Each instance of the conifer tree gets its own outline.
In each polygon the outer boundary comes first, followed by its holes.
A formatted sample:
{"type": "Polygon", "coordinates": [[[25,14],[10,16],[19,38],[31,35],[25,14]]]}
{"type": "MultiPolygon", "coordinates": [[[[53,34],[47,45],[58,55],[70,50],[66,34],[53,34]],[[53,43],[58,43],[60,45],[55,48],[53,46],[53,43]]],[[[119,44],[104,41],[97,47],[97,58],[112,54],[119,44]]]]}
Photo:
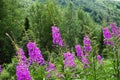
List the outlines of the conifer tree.
{"type": "Polygon", "coordinates": [[[32,37],[33,39],[31,40],[35,40],[39,45],[40,43],[40,47],[45,49],[46,48],[51,50],[52,48],[52,40],[51,31],[51,27],[54,25],[59,26],[60,24],[60,18],[57,16],[60,16],[58,11],[59,9],[58,7],[57,9],[56,3],[54,1],[52,2],[48,0],[44,6],[40,1],[39,4],[36,0],[30,7],[29,13],[30,25],[30,31],[33,33],[30,33],[34,35],[32,37]]]}
{"type": "Polygon", "coordinates": [[[22,9],[20,5],[18,0],[0,0],[1,1],[0,4],[1,4],[0,7],[1,5],[0,10],[0,31],[1,29],[0,33],[0,37],[1,35],[0,40],[1,45],[0,52],[0,63],[6,62],[10,62],[12,56],[16,54],[12,54],[15,53],[10,40],[9,40],[5,34],[6,33],[10,34],[12,36],[17,40],[15,41],[19,42],[20,38],[20,36],[22,32],[23,29],[22,28],[23,20],[22,22],[23,17],[22,16],[23,14],[22,9]],[[8,58],[3,58],[6,57],[8,58]]]}
{"type": "Polygon", "coordinates": [[[75,13],[73,6],[73,5],[71,2],[68,6],[66,11],[65,12],[65,17],[64,15],[65,19],[65,23],[64,27],[65,25],[66,37],[66,43],[70,46],[68,46],[71,51],[72,47],[74,47],[75,41],[75,36],[76,24],[75,23],[76,19],[75,15],[74,11],[75,13]],[[72,43],[72,44],[71,45],[71,43],[72,43]]]}

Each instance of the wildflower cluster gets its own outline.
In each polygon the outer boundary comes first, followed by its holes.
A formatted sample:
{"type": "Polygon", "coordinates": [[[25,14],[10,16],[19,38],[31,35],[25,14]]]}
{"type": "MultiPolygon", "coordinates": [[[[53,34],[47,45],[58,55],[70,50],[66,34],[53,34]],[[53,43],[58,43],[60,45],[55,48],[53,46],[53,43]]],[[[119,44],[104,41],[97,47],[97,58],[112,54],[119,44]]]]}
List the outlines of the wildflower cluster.
{"type": "Polygon", "coordinates": [[[64,47],[64,43],[61,37],[60,32],[58,27],[54,26],[52,26],[52,35],[53,43],[54,45],[58,45],[62,47],[63,45],[64,47]]]}
{"type": "Polygon", "coordinates": [[[83,56],[81,60],[83,65],[83,68],[88,68],[89,67],[88,63],[89,64],[88,60],[86,56],[83,56]]]}
{"type": "Polygon", "coordinates": [[[55,71],[55,69],[56,69],[54,64],[50,62],[49,61],[48,66],[46,69],[48,73],[46,77],[48,78],[52,76],[53,71],[55,71]]]}
{"type": "MultiPolygon", "coordinates": [[[[79,45],[76,45],[75,47],[78,58],[80,59],[83,65],[83,68],[89,68],[89,64],[88,55],[89,57],[88,52],[91,52],[92,48],[91,50],[91,42],[88,35],[87,34],[84,38],[83,42],[84,44],[84,50],[81,49],[83,48],[79,45]]],[[[101,56],[99,55],[97,58],[100,65],[101,62],[100,56],[101,58],[101,56]]]]}
{"type": "Polygon", "coordinates": [[[67,67],[75,67],[76,65],[74,61],[74,54],[73,54],[69,52],[65,53],[64,54],[64,65],[65,69],[67,67]]]}
{"type": "Polygon", "coordinates": [[[88,58],[88,54],[87,53],[91,51],[91,42],[88,35],[87,34],[84,38],[83,42],[84,44],[84,53],[80,45],[77,45],[75,46],[77,55],[80,60],[81,58],[82,65],[83,63],[83,68],[88,68],[89,66],[89,62],[87,56],[88,58]]]}
{"type": "Polygon", "coordinates": [[[16,65],[16,72],[17,80],[32,80],[31,75],[30,77],[30,73],[27,66],[26,65],[26,64],[19,62],[21,63],[18,63],[17,67],[16,65]]]}
{"type": "Polygon", "coordinates": [[[17,55],[20,62],[27,64],[27,59],[23,50],[24,49],[18,48],[17,55]]]}
{"type": "Polygon", "coordinates": [[[83,53],[82,49],[80,45],[76,45],[75,47],[77,55],[79,58],[83,55],[83,53]]]}
{"type": "Polygon", "coordinates": [[[30,57],[30,61],[31,65],[33,62],[39,64],[43,65],[44,64],[45,64],[44,58],[42,56],[40,49],[36,46],[35,42],[29,42],[27,45],[28,51],[30,57]]]}
{"type": "Polygon", "coordinates": [[[117,25],[115,23],[111,23],[110,26],[112,32],[112,35],[111,35],[111,33],[108,28],[106,27],[103,28],[103,36],[104,36],[104,42],[106,45],[114,45],[114,42],[113,41],[112,38],[117,37],[118,36],[119,37],[120,36],[120,27],[117,27],[117,25]],[[112,36],[113,35],[113,36],[112,36]]]}
{"type": "MultiPolygon", "coordinates": [[[[24,49],[18,48],[17,53],[17,54],[19,61],[17,66],[16,67],[16,72],[17,80],[32,80],[32,76],[31,78],[29,70],[28,68],[27,59],[23,50],[24,49]]],[[[91,41],[88,35],[86,35],[83,40],[84,45],[82,50],[82,47],[80,45],[76,45],[75,47],[78,58],[80,59],[83,65],[83,68],[89,68],[90,64],[89,58],[89,54],[87,53],[90,53],[92,49],[91,46],[91,41]]],[[[35,63],[43,65],[45,64],[45,61],[42,55],[40,50],[37,46],[35,42],[29,42],[27,45],[28,51],[30,62],[30,64],[35,63]]],[[[64,60],[63,59],[64,67],[67,70],[66,68],[74,68],[76,67],[75,60],[75,55],[69,52],[67,52],[63,54],[64,60]]],[[[55,45],[64,46],[64,44],[59,31],[59,28],[55,27],[57,26],[52,26],[52,32],[53,44],[55,45]]],[[[50,62],[48,62],[48,65],[46,69],[47,73],[46,78],[48,78],[52,77],[53,73],[58,77],[60,78],[64,78],[64,77],[61,72],[57,72],[56,68],[54,64],[50,62]]],[[[106,45],[110,45],[115,43],[112,40],[112,36],[108,28],[107,27],[105,28],[104,26],[103,31],[103,35],[105,39],[104,41],[106,45]]],[[[112,23],[113,24],[110,24],[112,30],[111,30],[113,35],[116,36],[118,36],[120,33],[119,29],[116,25],[112,23]]],[[[99,64],[102,64],[102,57],[99,55],[96,56],[96,57],[98,61],[99,64]]],[[[2,70],[0,65],[0,67],[0,73],[2,70]]],[[[76,75],[74,74],[72,75],[76,77],[76,75]]]]}
{"type": "Polygon", "coordinates": [[[119,36],[120,36],[120,27],[116,27],[118,26],[114,23],[111,23],[110,25],[113,36],[116,36],[114,37],[119,36]]]}
{"type": "Polygon", "coordinates": [[[104,27],[103,30],[104,42],[104,44],[109,45],[113,45],[114,44],[111,39],[112,39],[112,38],[111,34],[108,28],[106,27],[104,27]]]}
{"type": "Polygon", "coordinates": [[[29,73],[28,67],[26,63],[27,63],[27,60],[25,56],[24,52],[20,47],[17,52],[17,55],[19,59],[18,65],[16,67],[16,72],[17,80],[32,80],[31,76],[30,75],[30,71],[29,73]]]}
{"type": "Polygon", "coordinates": [[[84,38],[83,42],[84,44],[84,52],[86,53],[91,51],[91,42],[88,35],[87,34],[84,38]]]}
{"type": "Polygon", "coordinates": [[[55,65],[53,63],[49,62],[48,65],[49,66],[45,69],[49,72],[50,72],[54,70],[55,70],[55,65]]]}

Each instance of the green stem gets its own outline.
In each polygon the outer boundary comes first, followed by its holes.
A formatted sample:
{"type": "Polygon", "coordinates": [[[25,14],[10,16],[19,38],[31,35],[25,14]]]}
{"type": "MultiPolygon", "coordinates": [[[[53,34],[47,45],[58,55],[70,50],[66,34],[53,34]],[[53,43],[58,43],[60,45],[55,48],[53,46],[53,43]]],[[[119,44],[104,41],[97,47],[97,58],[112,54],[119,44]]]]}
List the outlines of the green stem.
{"type": "Polygon", "coordinates": [[[118,54],[116,50],[116,60],[117,58],[116,62],[116,66],[117,74],[116,73],[117,77],[117,80],[119,80],[119,65],[118,54]]]}
{"type": "Polygon", "coordinates": [[[96,68],[95,65],[96,67],[95,63],[94,56],[93,57],[93,64],[94,76],[94,80],[96,80],[96,68]]]}
{"type": "Polygon", "coordinates": [[[116,79],[119,80],[119,73],[120,75],[119,70],[119,59],[118,55],[119,57],[118,52],[116,48],[116,46],[114,52],[115,56],[114,58],[115,64],[115,69],[114,67],[116,74],[116,79]]]}

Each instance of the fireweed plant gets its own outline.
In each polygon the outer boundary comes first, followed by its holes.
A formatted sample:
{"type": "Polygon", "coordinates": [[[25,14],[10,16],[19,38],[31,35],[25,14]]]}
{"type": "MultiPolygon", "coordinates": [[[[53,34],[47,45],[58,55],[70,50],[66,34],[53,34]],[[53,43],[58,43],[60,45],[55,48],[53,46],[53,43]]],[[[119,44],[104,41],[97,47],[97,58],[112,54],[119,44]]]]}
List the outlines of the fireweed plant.
{"type": "Polygon", "coordinates": [[[120,79],[120,65],[119,56],[120,58],[119,54],[119,50],[120,46],[119,48],[120,40],[120,28],[118,27],[117,26],[115,23],[111,23],[110,25],[113,38],[114,44],[113,48],[112,46],[114,53],[114,58],[115,66],[114,67],[116,74],[117,79],[120,79]]]}
{"type": "Polygon", "coordinates": [[[46,70],[48,73],[46,76],[46,78],[50,78],[55,70],[56,69],[54,64],[50,62],[48,62],[48,68],[47,66],[46,70]]]}
{"type": "Polygon", "coordinates": [[[64,43],[61,37],[61,35],[58,27],[54,26],[52,26],[52,35],[53,43],[54,45],[58,45],[62,47],[63,45],[64,47],[64,43]]]}
{"type": "Polygon", "coordinates": [[[35,42],[30,42],[27,44],[28,52],[28,53],[30,57],[30,64],[35,63],[43,65],[45,64],[45,62],[40,50],[37,46],[35,42]]]}
{"type": "Polygon", "coordinates": [[[120,58],[119,51],[120,46],[119,48],[120,40],[120,27],[117,27],[116,23],[111,23],[110,26],[110,31],[107,27],[103,28],[103,30],[104,42],[107,46],[111,46],[110,47],[113,51],[112,50],[113,54],[112,53],[113,57],[112,60],[113,58],[113,63],[114,73],[115,71],[114,75],[116,78],[118,80],[120,79],[120,63],[119,56],[120,58]]]}
{"type": "MultiPolygon", "coordinates": [[[[53,46],[57,53],[60,53],[57,55],[62,55],[63,53],[62,52],[62,48],[65,47],[65,44],[61,36],[59,28],[56,26],[52,26],[51,28],[52,34],[52,38],[53,46]]],[[[51,56],[51,55],[50,54],[50,56],[51,56]]]]}
{"type": "Polygon", "coordinates": [[[29,67],[28,64],[27,59],[23,50],[24,49],[19,48],[17,44],[14,40],[15,39],[11,39],[13,38],[8,34],[6,32],[6,35],[10,38],[12,42],[15,47],[17,55],[16,58],[17,56],[18,61],[16,67],[16,76],[17,80],[32,80],[32,77],[30,76],[30,72],[28,68],[29,67]]]}
{"type": "MultiPolygon", "coordinates": [[[[42,51],[38,48],[36,43],[34,42],[29,41],[27,45],[26,45],[28,52],[27,54],[30,56],[26,57],[25,54],[25,53],[23,49],[18,47],[18,46],[12,38],[7,34],[7,35],[11,40],[15,47],[17,55],[16,56],[17,60],[16,69],[16,79],[19,80],[62,80],[70,80],[74,79],[85,80],[119,80],[120,78],[120,70],[119,51],[119,46],[120,38],[119,40],[120,34],[120,28],[116,26],[116,24],[115,23],[111,23],[110,26],[110,28],[106,27],[103,27],[102,29],[104,40],[103,39],[105,46],[106,44],[106,48],[109,48],[113,50],[112,54],[113,60],[112,58],[113,66],[109,63],[108,64],[108,60],[103,59],[103,57],[101,53],[98,53],[97,46],[97,42],[94,42],[94,39],[87,34],[83,37],[83,45],[79,44],[76,44],[74,49],[76,50],[71,51],[68,49],[64,50],[63,48],[66,48],[66,46],[61,36],[60,31],[58,27],[54,26],[51,27],[53,43],[54,47],[59,48],[60,48],[58,52],[61,54],[57,54],[56,52],[49,52],[50,59],[48,59],[48,61],[44,59],[44,51],[42,54],[42,51]],[[113,70],[114,68],[114,72],[107,72],[113,70]]],[[[1,71],[1,65],[0,68],[0,74],[4,74],[1,71]]]]}

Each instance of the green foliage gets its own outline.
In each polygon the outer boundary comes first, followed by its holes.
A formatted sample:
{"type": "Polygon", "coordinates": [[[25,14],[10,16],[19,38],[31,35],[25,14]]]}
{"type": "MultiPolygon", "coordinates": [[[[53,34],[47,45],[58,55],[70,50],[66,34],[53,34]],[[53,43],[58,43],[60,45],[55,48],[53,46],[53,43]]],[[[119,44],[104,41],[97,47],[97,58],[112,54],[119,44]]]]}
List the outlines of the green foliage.
{"type": "Polygon", "coordinates": [[[65,22],[64,26],[66,27],[61,27],[66,31],[63,33],[67,34],[65,35],[66,39],[67,40],[65,40],[67,45],[69,45],[70,50],[73,46],[74,48],[75,40],[76,37],[75,34],[77,28],[76,27],[75,20],[76,22],[75,18],[76,20],[75,12],[73,10],[73,4],[71,3],[70,2],[64,14],[64,21],[62,22],[66,21],[65,22]],[[72,38],[71,39],[71,37],[72,37],[72,38]],[[72,43],[72,44],[71,45],[71,43],[72,43]]]}
{"type": "MultiPolygon", "coordinates": [[[[19,7],[19,2],[16,0],[11,0],[13,1],[9,0],[1,0],[3,4],[0,6],[2,6],[0,9],[0,18],[1,16],[0,21],[0,30],[1,28],[0,34],[1,38],[0,36],[0,46],[1,44],[0,53],[0,64],[4,63],[2,62],[7,62],[11,61],[11,57],[13,56],[15,52],[12,45],[10,40],[9,40],[5,34],[6,33],[7,33],[13,36],[16,40],[18,42],[20,39],[23,29],[21,25],[23,25],[24,20],[23,22],[22,11],[23,13],[22,8],[19,7]],[[8,58],[5,58],[6,57],[8,58]]],[[[0,3],[1,4],[1,1],[0,3]]]]}
{"type": "Polygon", "coordinates": [[[38,43],[42,45],[42,46],[39,47],[47,47],[45,48],[49,47],[50,48],[52,44],[52,43],[51,40],[52,42],[51,33],[51,27],[53,24],[51,20],[51,15],[50,17],[51,11],[50,13],[48,12],[52,10],[48,10],[51,9],[50,6],[52,7],[50,4],[46,5],[44,5],[40,3],[34,2],[34,4],[30,6],[30,10],[28,11],[30,11],[29,15],[30,23],[30,28],[34,33],[35,39],[34,40],[38,43]]]}
{"type": "Polygon", "coordinates": [[[45,77],[45,70],[44,66],[39,66],[41,65],[35,66],[37,65],[32,65],[30,68],[31,75],[33,78],[33,80],[39,80],[39,79],[43,80],[45,77]]]}
{"type": "MultiPolygon", "coordinates": [[[[28,18],[30,26],[28,33],[29,35],[29,39],[37,42],[42,50],[46,50],[47,49],[51,50],[53,49],[52,44],[51,30],[51,26],[55,25],[59,27],[61,33],[67,47],[68,45],[69,49],[72,49],[73,48],[75,44],[80,43],[82,44],[83,40],[82,42],[83,36],[87,33],[93,32],[91,34],[91,35],[96,37],[98,43],[103,41],[102,40],[101,31],[101,27],[97,24],[95,22],[102,24],[102,18],[104,18],[108,23],[111,21],[116,21],[118,25],[120,24],[119,21],[120,20],[118,16],[120,15],[119,12],[120,14],[119,2],[108,1],[92,0],[88,2],[88,0],[55,0],[52,1],[48,0],[39,0],[31,1],[33,0],[26,1],[22,0],[20,1],[16,0],[8,1],[10,0],[3,1],[5,0],[1,0],[0,5],[0,24],[1,28],[0,29],[3,31],[0,31],[0,36],[2,36],[0,39],[0,45],[2,45],[2,48],[0,48],[0,55],[0,59],[2,59],[2,62],[0,62],[0,63],[4,62],[9,62],[11,58],[14,54],[15,52],[10,41],[5,35],[5,33],[8,33],[14,37],[18,43],[21,43],[21,46],[25,46],[25,43],[23,42],[28,42],[27,36],[25,39],[26,34],[24,32],[24,28],[25,18],[28,18]],[[4,57],[10,57],[6,59],[5,59],[1,57],[4,55],[4,57]],[[77,8],[80,7],[82,8],[77,8]],[[92,19],[93,17],[93,21],[92,19]]],[[[98,45],[100,45],[99,47],[103,48],[101,44],[98,45]]]]}
{"type": "MultiPolygon", "coordinates": [[[[14,0],[1,0],[0,3],[0,24],[1,28],[0,35],[0,45],[2,45],[0,49],[0,64],[4,64],[2,73],[0,73],[0,79],[5,80],[9,79],[11,80],[15,80],[16,78],[15,71],[15,67],[17,62],[16,58],[12,57],[15,56],[15,52],[13,47],[9,39],[9,38],[6,37],[5,33],[6,33],[10,34],[21,47],[25,50],[27,56],[28,58],[28,53],[26,48],[26,44],[30,41],[33,41],[37,43],[37,45],[41,50],[44,57],[46,61],[46,65],[43,66],[34,64],[29,66],[30,73],[33,79],[33,80],[37,80],[41,79],[45,80],[48,72],[47,72],[45,68],[49,65],[47,65],[48,61],[50,61],[56,65],[56,69],[57,70],[53,71],[53,74],[50,79],[71,80],[71,79],[76,80],[107,80],[111,80],[115,79],[118,72],[117,70],[119,69],[117,59],[118,61],[118,55],[114,54],[117,53],[117,49],[119,49],[119,45],[114,47],[115,48],[108,47],[104,47],[103,41],[102,26],[102,17],[108,22],[106,25],[111,21],[116,21],[119,26],[119,22],[120,18],[118,17],[120,14],[120,8],[119,3],[117,3],[113,4],[110,0],[109,2],[105,1],[95,0],[89,0],[89,4],[87,0],[56,0],[50,1],[52,0],[36,0],[32,1],[32,0],[27,1],[21,0],[22,1],[14,0]],[[88,57],[90,64],[90,68],[84,69],[81,61],[76,57],[75,58],[76,68],[70,69],[72,68],[64,68],[63,57],[63,53],[67,51],[74,52],[72,53],[76,54],[74,48],[76,44],[80,44],[83,49],[83,37],[87,34],[88,34],[91,40],[92,52],[89,53],[89,57],[88,57]],[[55,26],[59,27],[61,35],[65,44],[65,47],[61,48],[57,47],[53,47],[52,39],[51,26],[55,26]],[[98,64],[96,57],[97,53],[108,59],[103,59],[104,64],[98,64]],[[24,28],[25,26],[25,18],[29,19],[28,20],[28,24],[31,26],[29,28],[26,32],[24,28]],[[61,73],[62,77],[60,78],[56,76],[57,73],[61,73]],[[5,64],[4,66],[5,62],[11,62],[11,63],[6,65],[5,64]],[[11,57],[13,60],[11,61],[11,57]],[[76,78],[78,79],[74,79],[74,77],[76,78]]],[[[117,39],[113,40],[117,42],[117,39]]],[[[114,44],[117,45],[117,43],[114,44]]]]}
{"type": "Polygon", "coordinates": [[[2,68],[2,73],[0,73],[0,80],[6,80],[10,79],[11,80],[15,80],[16,78],[16,67],[17,59],[16,58],[12,58],[12,63],[8,64],[5,64],[3,70],[2,68]]]}
{"type": "Polygon", "coordinates": [[[73,2],[74,6],[75,6],[74,9],[76,9],[80,6],[82,9],[83,10],[91,15],[89,16],[92,16],[93,20],[98,23],[101,24],[102,24],[102,18],[103,18],[108,22],[112,21],[111,20],[116,22],[117,20],[117,24],[120,24],[119,22],[120,18],[118,16],[120,15],[119,11],[120,13],[120,6],[119,8],[120,2],[119,1],[111,0],[56,0],[58,3],[59,4],[63,6],[66,6],[69,1],[73,2]]]}
{"type": "Polygon", "coordinates": [[[0,77],[0,79],[4,80],[9,79],[10,75],[6,70],[7,69],[4,69],[1,74],[0,77]]]}

